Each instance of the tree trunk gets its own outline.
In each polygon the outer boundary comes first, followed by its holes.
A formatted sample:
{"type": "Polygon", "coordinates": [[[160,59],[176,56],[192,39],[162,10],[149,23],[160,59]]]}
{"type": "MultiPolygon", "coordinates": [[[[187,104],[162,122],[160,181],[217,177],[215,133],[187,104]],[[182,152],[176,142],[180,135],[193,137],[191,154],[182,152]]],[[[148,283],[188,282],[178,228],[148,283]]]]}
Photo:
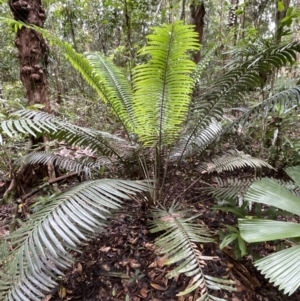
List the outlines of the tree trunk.
{"type": "MultiPolygon", "coordinates": [[[[43,111],[50,112],[50,102],[48,94],[47,69],[47,61],[49,48],[45,40],[42,35],[33,30],[23,27],[17,31],[15,42],[18,52],[18,56],[20,63],[20,78],[25,89],[28,105],[43,104],[43,111]]],[[[31,187],[46,176],[53,177],[54,173],[52,166],[38,166],[23,166],[16,172],[9,188],[5,193],[4,200],[11,194],[17,193],[18,196],[23,193],[26,188],[31,187]]],[[[46,18],[45,11],[42,6],[41,0],[9,0],[9,5],[15,19],[30,25],[34,25],[39,27],[43,27],[46,18]]],[[[40,142],[44,142],[48,139],[45,137],[35,141],[32,136],[29,141],[29,148],[40,142]]]]}
{"type": "MultiPolygon", "coordinates": [[[[42,35],[32,30],[26,28],[22,28],[18,30],[15,41],[15,44],[18,50],[18,55],[20,63],[20,77],[26,92],[26,96],[29,105],[38,104],[44,104],[44,111],[50,112],[50,103],[48,95],[48,84],[46,74],[48,53],[49,49],[47,44],[42,35]]],[[[23,22],[30,25],[34,25],[39,27],[43,27],[46,16],[40,0],[9,0],[9,6],[14,16],[15,20],[23,22]]]]}
{"type": "MultiPolygon", "coordinates": [[[[204,17],[206,12],[205,9],[203,1],[202,0],[200,4],[199,1],[192,1],[192,3],[190,7],[191,9],[191,15],[193,22],[194,25],[195,23],[195,30],[198,34],[198,40],[200,44],[202,44],[204,27],[204,17]]],[[[200,49],[194,56],[194,60],[196,64],[200,62],[201,58],[201,54],[200,49]]]]}

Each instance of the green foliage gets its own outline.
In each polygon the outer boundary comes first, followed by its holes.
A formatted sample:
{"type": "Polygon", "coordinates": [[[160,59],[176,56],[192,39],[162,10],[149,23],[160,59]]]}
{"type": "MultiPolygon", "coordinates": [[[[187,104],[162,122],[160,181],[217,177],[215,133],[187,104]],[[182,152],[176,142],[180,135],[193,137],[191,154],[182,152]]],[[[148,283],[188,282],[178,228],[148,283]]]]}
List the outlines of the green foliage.
{"type": "Polygon", "coordinates": [[[198,50],[199,46],[196,40],[197,34],[193,31],[191,26],[183,26],[178,22],[171,26],[167,25],[160,28],[156,28],[153,34],[148,36],[149,44],[138,52],[143,55],[150,55],[151,58],[148,63],[137,66],[133,71],[134,100],[133,101],[137,125],[137,133],[141,140],[147,145],[158,145],[159,147],[173,143],[179,134],[188,112],[193,86],[193,80],[190,76],[195,69],[195,65],[189,58],[186,50],[198,50]]]}
{"type": "Polygon", "coordinates": [[[115,154],[120,158],[116,150],[122,148],[133,148],[127,141],[118,137],[105,132],[97,131],[80,127],[67,123],[52,115],[44,112],[24,110],[20,110],[12,114],[12,118],[18,116],[19,118],[2,122],[2,128],[5,133],[11,137],[13,137],[19,134],[29,134],[35,137],[39,137],[43,134],[47,134],[50,138],[63,140],[71,145],[75,145],[83,147],[87,147],[88,146],[91,151],[96,151],[103,155],[110,156],[108,155],[115,154]]]}
{"type": "Polygon", "coordinates": [[[72,265],[73,261],[68,250],[77,250],[77,246],[101,231],[111,216],[110,211],[122,207],[122,201],[139,192],[148,190],[148,184],[140,182],[104,179],[102,180],[87,181],[53,198],[42,208],[33,214],[22,227],[8,236],[4,242],[7,246],[6,252],[1,253],[1,260],[4,264],[0,273],[0,296],[3,301],[18,300],[40,300],[44,295],[41,291],[48,291],[56,285],[55,278],[59,275],[63,275],[61,271],[72,265]],[[19,285],[10,285],[17,282],[19,285]]]}
{"type": "Polygon", "coordinates": [[[229,245],[229,244],[233,244],[234,248],[234,253],[236,258],[241,258],[249,253],[248,252],[244,239],[241,236],[241,234],[238,228],[232,226],[226,225],[227,230],[226,234],[220,233],[222,231],[219,231],[220,239],[221,237],[222,241],[220,245],[220,249],[222,249],[229,245]]]}
{"type": "MultiPolygon", "coordinates": [[[[277,286],[281,289],[283,289],[285,294],[291,295],[299,286],[300,280],[300,276],[298,272],[300,259],[300,247],[295,240],[290,248],[284,250],[273,254],[259,260],[255,264],[259,270],[277,286]]],[[[290,238],[290,239],[299,237],[300,226],[297,223],[273,220],[259,219],[239,219],[239,227],[242,238],[249,242],[262,242],[270,240],[285,239],[290,238]]],[[[296,196],[277,182],[271,179],[265,178],[251,185],[245,197],[248,202],[255,202],[273,206],[299,216],[300,214],[300,198],[296,196]]],[[[286,169],[287,174],[291,177],[297,186],[300,187],[300,166],[292,167],[286,169]]]]}
{"type": "Polygon", "coordinates": [[[162,253],[164,253],[167,258],[164,264],[167,265],[172,265],[178,262],[178,266],[168,273],[167,277],[171,278],[182,273],[189,277],[194,277],[193,282],[183,291],[176,295],[179,296],[185,295],[201,286],[203,290],[202,296],[196,300],[214,300],[212,295],[211,297],[209,293],[209,289],[225,289],[231,291],[236,289],[232,286],[234,282],[227,280],[223,280],[208,276],[202,273],[204,259],[205,260],[213,259],[213,257],[204,256],[199,250],[196,244],[199,243],[206,243],[212,241],[208,228],[204,226],[195,225],[193,221],[197,216],[190,217],[187,213],[189,211],[179,209],[179,205],[172,205],[168,210],[165,208],[153,210],[153,219],[150,224],[150,231],[153,233],[164,231],[165,232],[156,239],[156,245],[162,253]]]}
{"type": "MultiPolygon", "coordinates": [[[[231,70],[213,84],[207,92],[194,100],[192,111],[190,107],[193,88],[198,78],[197,67],[189,58],[189,52],[198,49],[195,32],[180,21],[158,28],[154,28],[153,34],[149,36],[149,44],[139,52],[149,60],[133,69],[132,86],[120,69],[113,64],[107,57],[99,53],[89,53],[85,56],[78,53],[67,43],[61,41],[42,29],[33,28],[62,49],[70,63],[96,91],[104,103],[108,105],[119,119],[127,132],[128,141],[106,133],[71,125],[45,113],[29,111],[20,111],[14,114],[19,118],[2,122],[2,128],[8,135],[13,136],[17,134],[38,136],[45,134],[51,138],[60,140],[96,151],[105,156],[118,158],[124,164],[124,150],[132,149],[145,174],[154,176],[154,203],[163,202],[163,190],[168,171],[169,160],[177,160],[178,167],[183,157],[201,152],[223,134],[221,121],[226,107],[240,101],[249,93],[249,89],[261,86],[261,72],[267,72],[295,61],[296,53],[300,51],[299,44],[293,43],[268,49],[231,70]],[[148,161],[144,158],[150,154],[155,166],[147,166],[148,161]]],[[[88,238],[98,225],[102,226],[101,220],[111,216],[104,206],[118,207],[119,199],[134,192],[146,190],[149,186],[109,179],[99,183],[100,187],[95,193],[93,182],[87,182],[55,197],[53,202],[47,203],[43,209],[31,217],[24,226],[9,238],[13,241],[12,255],[7,267],[8,276],[20,281],[19,286],[10,286],[6,277],[3,284],[5,300],[24,300],[25,295],[32,296],[41,296],[34,284],[40,289],[48,289],[54,286],[53,282],[44,283],[44,278],[39,280],[39,274],[56,277],[71,262],[65,252],[68,249],[75,249],[80,243],[79,238],[88,238]],[[57,224],[56,234],[46,232],[46,225],[52,229],[57,224]],[[56,249],[52,243],[57,241],[64,244],[56,249]],[[36,257],[41,254],[47,255],[35,263],[36,257]],[[86,198],[91,205],[87,207],[86,198]],[[87,218],[90,222],[84,223],[87,218]],[[50,262],[56,263],[53,267],[50,262]]],[[[207,230],[200,223],[196,224],[193,217],[187,217],[185,212],[180,209],[177,203],[169,208],[153,209],[153,232],[166,231],[157,240],[157,244],[170,260],[166,263],[177,265],[168,276],[173,277],[183,273],[193,278],[193,283],[180,295],[188,293],[205,284],[205,290],[198,300],[219,300],[209,294],[208,289],[232,289],[231,282],[205,275],[202,271],[202,260],[207,258],[203,257],[196,243],[210,241],[207,230]]],[[[238,159],[221,161],[221,165],[215,164],[214,170],[248,166],[269,166],[266,163],[239,153],[238,159]]],[[[62,167],[64,163],[52,154],[41,153],[28,156],[30,162],[55,162],[62,167]]],[[[295,88],[292,93],[288,91],[282,92],[275,102],[269,101],[269,108],[280,99],[285,99],[289,94],[292,103],[300,96],[299,88],[295,88]]],[[[82,166],[68,162],[66,167],[79,170],[82,166]]],[[[11,20],[6,21],[13,25],[28,26],[11,20]]],[[[258,110],[264,110],[267,106],[262,105],[258,110]]]]}
{"type": "Polygon", "coordinates": [[[247,167],[256,168],[254,169],[265,167],[272,169],[272,166],[263,160],[256,158],[252,157],[249,155],[242,152],[243,151],[232,150],[227,153],[220,156],[216,156],[210,160],[212,161],[201,165],[198,169],[202,174],[207,173],[218,172],[218,173],[226,171],[231,171],[235,169],[241,169],[247,167]]]}

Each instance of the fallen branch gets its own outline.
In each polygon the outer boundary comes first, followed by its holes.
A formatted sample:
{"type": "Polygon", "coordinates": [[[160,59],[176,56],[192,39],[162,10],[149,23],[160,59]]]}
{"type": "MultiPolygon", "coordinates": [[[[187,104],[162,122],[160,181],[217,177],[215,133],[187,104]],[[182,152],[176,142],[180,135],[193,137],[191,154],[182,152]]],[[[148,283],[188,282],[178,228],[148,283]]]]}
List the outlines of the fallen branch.
{"type": "Polygon", "coordinates": [[[36,193],[37,192],[45,187],[58,182],[67,178],[74,176],[78,176],[78,172],[75,172],[68,174],[52,179],[51,179],[47,182],[46,182],[39,186],[34,189],[30,192],[25,195],[22,196],[21,199],[23,201],[25,200],[36,193]]]}

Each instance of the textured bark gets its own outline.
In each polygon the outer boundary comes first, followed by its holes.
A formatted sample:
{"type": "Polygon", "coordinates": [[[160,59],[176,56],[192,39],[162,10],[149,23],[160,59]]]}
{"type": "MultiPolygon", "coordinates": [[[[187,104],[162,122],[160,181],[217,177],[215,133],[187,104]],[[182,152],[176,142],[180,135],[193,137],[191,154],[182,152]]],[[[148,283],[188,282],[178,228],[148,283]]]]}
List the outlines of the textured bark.
{"type": "MultiPolygon", "coordinates": [[[[202,44],[204,27],[205,23],[204,22],[204,17],[206,12],[205,9],[203,1],[200,3],[197,1],[193,1],[190,7],[191,9],[191,15],[193,22],[194,25],[195,23],[195,30],[198,34],[198,40],[200,44],[202,44]]],[[[201,53],[199,50],[194,56],[194,60],[197,64],[201,59],[201,53]]]]}
{"type": "MultiPolygon", "coordinates": [[[[43,111],[50,112],[50,102],[48,94],[47,69],[47,61],[49,49],[48,45],[42,35],[33,30],[22,27],[17,32],[15,40],[15,45],[18,50],[18,56],[20,64],[20,78],[25,89],[26,97],[29,105],[40,104],[44,105],[43,111]]],[[[8,3],[15,19],[34,26],[43,27],[46,18],[45,11],[42,6],[41,0],[9,0],[8,3]]],[[[28,188],[34,186],[39,181],[48,175],[51,179],[54,176],[52,166],[43,166],[37,165],[35,166],[21,166],[14,176],[10,190],[20,195],[28,188]]],[[[29,148],[40,142],[45,142],[48,138],[42,137],[36,141],[32,136],[29,140],[29,148]]]]}
{"type": "MultiPolygon", "coordinates": [[[[20,63],[20,77],[26,91],[26,96],[29,105],[38,104],[43,104],[45,111],[50,112],[50,104],[48,94],[48,84],[46,75],[47,61],[48,53],[49,49],[47,44],[43,37],[38,33],[32,30],[25,28],[23,28],[18,30],[15,41],[15,45],[18,50],[18,55],[20,63]]],[[[9,4],[15,20],[21,21],[27,24],[43,27],[46,16],[40,0],[10,0],[9,4]]]]}

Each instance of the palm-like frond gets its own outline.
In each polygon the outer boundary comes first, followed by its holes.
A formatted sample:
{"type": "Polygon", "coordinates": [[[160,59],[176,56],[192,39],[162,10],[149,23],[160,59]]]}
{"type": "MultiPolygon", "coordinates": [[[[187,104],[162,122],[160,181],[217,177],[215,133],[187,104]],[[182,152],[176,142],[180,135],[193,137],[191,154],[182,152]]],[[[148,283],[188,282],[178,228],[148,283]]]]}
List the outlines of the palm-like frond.
{"type": "Polygon", "coordinates": [[[101,231],[106,224],[106,220],[111,216],[110,211],[120,207],[123,199],[129,199],[129,196],[149,189],[148,183],[120,180],[105,179],[103,180],[87,181],[55,197],[40,210],[32,215],[25,224],[6,238],[8,247],[2,259],[3,267],[0,273],[0,296],[2,301],[40,301],[45,292],[54,287],[57,274],[62,276],[62,270],[71,265],[73,261],[69,255],[68,250],[76,249],[81,244],[101,231]],[[17,285],[11,286],[11,282],[17,285]]]}
{"type": "Polygon", "coordinates": [[[198,83],[204,71],[207,67],[211,61],[214,55],[215,50],[220,46],[217,44],[215,44],[205,55],[201,60],[196,66],[196,70],[193,72],[192,77],[194,79],[195,83],[198,83]]]}
{"type": "Polygon", "coordinates": [[[186,276],[195,278],[194,279],[193,283],[182,292],[179,293],[178,296],[184,295],[189,293],[201,286],[203,294],[198,300],[213,300],[213,298],[208,292],[209,289],[221,289],[234,290],[232,281],[223,280],[204,275],[202,269],[204,260],[212,260],[212,257],[203,256],[196,243],[204,243],[211,242],[209,231],[203,224],[196,224],[193,220],[198,216],[188,217],[187,210],[180,210],[178,205],[172,205],[169,210],[163,209],[155,209],[153,212],[153,220],[150,224],[150,231],[153,233],[164,231],[164,233],[157,238],[155,243],[159,250],[166,255],[168,258],[165,265],[178,264],[178,266],[168,273],[167,277],[171,278],[184,273],[186,276]]]}
{"type": "Polygon", "coordinates": [[[187,53],[188,50],[199,50],[199,45],[196,38],[197,34],[191,30],[192,26],[184,26],[180,21],[173,24],[165,25],[161,27],[154,28],[154,33],[148,36],[148,45],[141,49],[139,53],[142,55],[150,55],[151,57],[148,63],[137,66],[133,71],[134,100],[133,104],[137,127],[136,131],[142,142],[146,145],[159,145],[172,143],[179,135],[182,125],[185,120],[189,107],[193,85],[192,73],[195,69],[195,65],[187,53]]]}
{"type": "Polygon", "coordinates": [[[54,166],[64,170],[71,171],[75,171],[79,173],[84,172],[89,178],[91,177],[90,173],[92,169],[98,169],[102,166],[108,165],[111,163],[107,158],[105,162],[98,161],[92,162],[81,162],[68,157],[64,157],[53,153],[47,152],[33,152],[21,158],[22,161],[26,164],[42,164],[46,165],[51,162],[54,166]]]}
{"type": "Polygon", "coordinates": [[[200,166],[198,169],[202,174],[207,173],[218,172],[218,173],[226,171],[231,171],[235,169],[240,169],[245,167],[258,168],[266,167],[272,169],[274,168],[265,161],[251,156],[241,151],[231,150],[227,154],[219,156],[215,156],[215,157],[211,159],[211,162],[206,163],[200,166]]]}
{"type": "Polygon", "coordinates": [[[292,108],[295,106],[299,106],[300,104],[300,86],[297,86],[283,91],[267,99],[261,103],[248,110],[244,115],[239,118],[231,125],[224,129],[227,131],[237,124],[244,124],[253,116],[257,116],[257,114],[263,114],[264,116],[273,108],[277,105],[277,104],[282,105],[286,108],[292,108]]]}
{"type": "MultiPolygon", "coordinates": [[[[285,294],[292,294],[300,285],[300,277],[299,273],[300,263],[300,246],[298,245],[276,253],[261,259],[255,263],[259,270],[276,285],[283,289],[285,294]]],[[[276,207],[294,214],[300,215],[300,198],[295,195],[287,189],[281,186],[279,182],[266,178],[252,184],[245,196],[246,201],[261,203],[276,207]]],[[[254,219],[238,219],[241,236],[248,242],[258,242],[296,237],[300,237],[300,225],[296,223],[279,221],[254,219]]],[[[292,178],[297,180],[297,185],[299,182],[300,166],[289,168],[286,171],[292,178]]]]}
{"type": "Polygon", "coordinates": [[[250,60],[244,63],[239,67],[235,68],[227,73],[211,87],[208,93],[195,99],[196,106],[193,110],[193,116],[186,145],[183,149],[183,154],[190,143],[200,130],[205,129],[211,122],[214,119],[220,120],[223,115],[223,111],[227,104],[231,104],[235,102],[241,101],[244,96],[249,93],[250,89],[261,85],[261,80],[260,73],[266,73],[274,67],[279,68],[283,66],[289,62],[292,63],[296,61],[296,53],[300,52],[300,44],[296,42],[288,44],[269,48],[250,60]]]}
{"type": "MultiPolygon", "coordinates": [[[[105,92],[105,97],[102,96],[102,99],[112,107],[113,111],[119,118],[125,127],[126,130],[130,131],[134,131],[134,119],[132,105],[132,89],[130,83],[121,71],[121,69],[116,66],[106,57],[102,54],[98,52],[94,53],[87,53],[86,57],[92,67],[92,72],[94,77],[98,78],[97,87],[102,89],[100,90],[105,92]]],[[[79,69],[80,73],[84,72],[79,69]]]]}
{"type": "Polygon", "coordinates": [[[206,187],[201,189],[205,191],[209,194],[220,200],[225,200],[227,201],[234,200],[234,201],[242,199],[245,194],[250,186],[256,179],[254,178],[245,179],[231,178],[222,179],[217,177],[216,180],[216,187],[206,187]]]}
{"type": "Polygon", "coordinates": [[[171,151],[171,155],[170,158],[174,160],[181,158],[189,157],[197,153],[198,155],[210,145],[214,141],[219,137],[223,130],[221,124],[215,120],[211,120],[213,121],[205,128],[201,130],[191,139],[182,133],[182,137],[171,151]],[[188,145],[187,143],[188,140],[188,145]]]}
{"type": "Polygon", "coordinates": [[[67,143],[83,147],[87,147],[93,151],[97,151],[104,155],[109,155],[114,154],[120,157],[116,150],[125,149],[132,149],[133,147],[125,140],[106,132],[103,132],[81,127],[67,123],[47,113],[36,111],[21,110],[12,114],[12,116],[16,116],[20,118],[3,121],[1,124],[3,131],[10,136],[21,134],[31,135],[35,137],[42,135],[47,135],[54,139],[63,140],[67,143]]]}

